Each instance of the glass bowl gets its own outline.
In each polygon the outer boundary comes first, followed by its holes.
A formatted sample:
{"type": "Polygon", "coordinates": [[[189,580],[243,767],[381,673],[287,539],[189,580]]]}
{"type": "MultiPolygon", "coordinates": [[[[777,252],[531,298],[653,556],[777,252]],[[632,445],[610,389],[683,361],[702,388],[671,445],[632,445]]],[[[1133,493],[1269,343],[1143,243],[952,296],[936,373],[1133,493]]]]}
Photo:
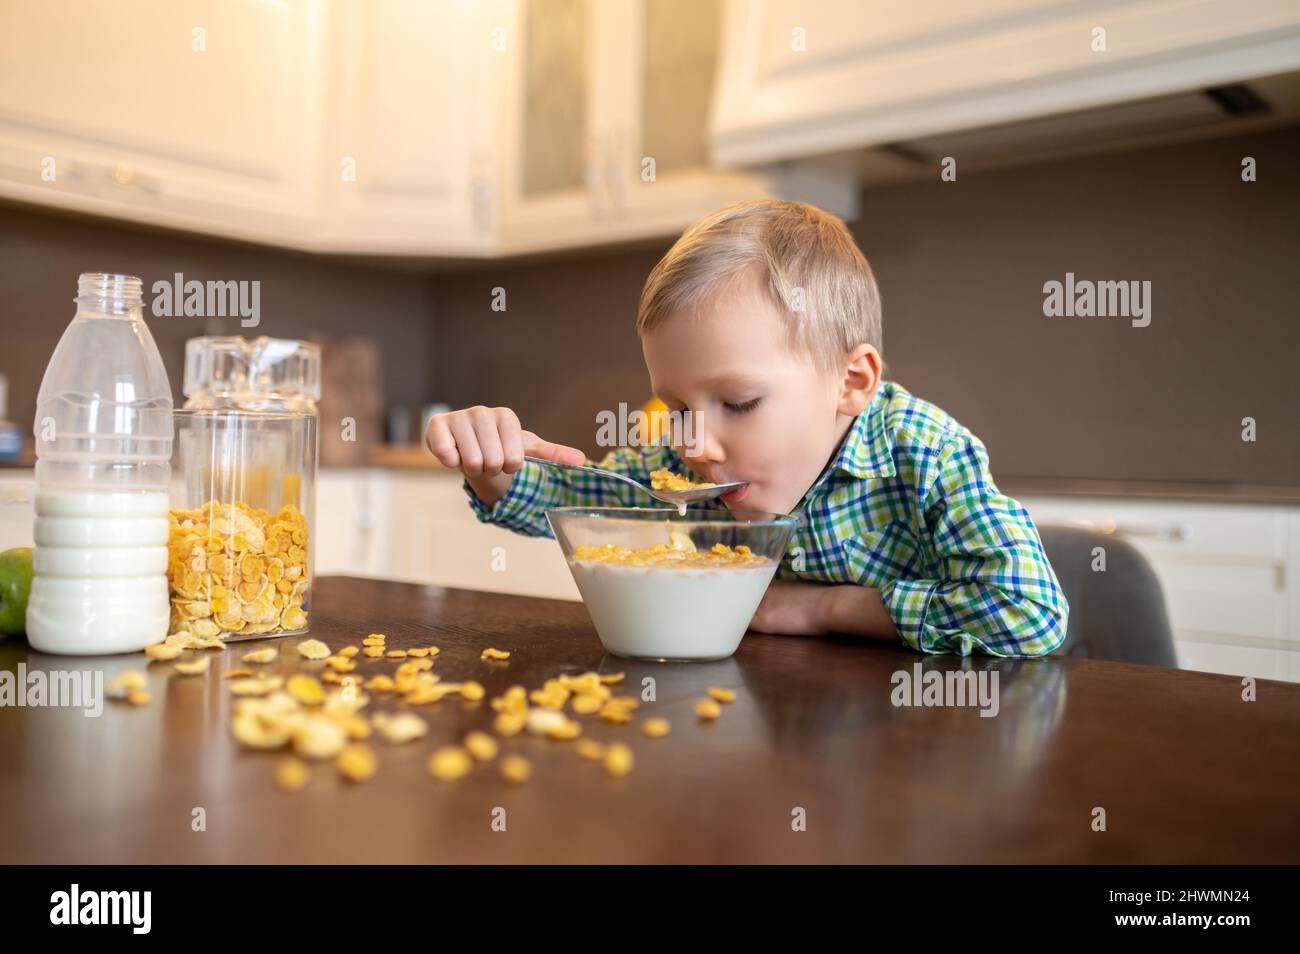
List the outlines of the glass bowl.
{"type": "Polygon", "coordinates": [[[799,518],[758,511],[711,511],[699,518],[681,516],[675,508],[563,507],[547,509],[546,515],[606,652],[635,659],[699,661],[725,659],[734,653],[780,563],[799,518]],[[749,555],[730,564],[709,564],[710,557],[684,555],[692,546],[698,555],[718,544],[731,548],[748,547],[749,555]],[[653,562],[629,563],[626,549],[641,550],[662,545],[653,562]],[[622,554],[608,550],[596,555],[579,547],[626,548],[622,554]]]}

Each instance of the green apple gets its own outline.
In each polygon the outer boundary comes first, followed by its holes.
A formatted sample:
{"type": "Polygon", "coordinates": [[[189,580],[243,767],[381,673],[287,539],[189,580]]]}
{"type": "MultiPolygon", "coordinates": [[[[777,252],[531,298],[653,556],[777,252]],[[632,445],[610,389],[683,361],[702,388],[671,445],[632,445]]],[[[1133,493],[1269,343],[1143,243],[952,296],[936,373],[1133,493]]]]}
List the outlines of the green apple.
{"type": "Polygon", "coordinates": [[[28,547],[18,547],[0,553],[0,636],[24,634],[26,612],[33,574],[32,561],[32,549],[28,547]]]}

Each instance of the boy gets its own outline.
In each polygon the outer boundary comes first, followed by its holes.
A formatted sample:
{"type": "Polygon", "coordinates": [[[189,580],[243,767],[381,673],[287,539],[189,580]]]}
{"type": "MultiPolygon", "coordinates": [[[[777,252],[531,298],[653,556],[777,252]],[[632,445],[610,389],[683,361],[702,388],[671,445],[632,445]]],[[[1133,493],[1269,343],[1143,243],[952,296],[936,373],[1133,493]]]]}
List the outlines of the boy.
{"type": "MultiPolygon", "coordinates": [[[[882,377],[880,299],[871,269],[840,219],[805,203],[755,200],[723,208],[690,227],[651,272],[640,299],[637,327],[655,395],[697,428],[691,440],[610,451],[598,465],[650,484],[650,472],[661,468],[712,483],[746,480],[750,484],[721,498],[721,505],[804,517],[750,627],[759,632],[814,635],[835,632],[902,641],[921,652],[1009,656],[1042,655],[1059,646],[1065,636],[1068,607],[1028,512],[996,489],[982,442],[947,414],[882,377]]],[[[478,406],[433,417],[425,441],[444,466],[460,469],[476,517],[527,535],[550,536],[544,510],[553,506],[659,506],[623,483],[522,461],[525,454],[568,463],[587,463],[581,450],[547,442],[523,428],[511,409],[478,406]]]]}

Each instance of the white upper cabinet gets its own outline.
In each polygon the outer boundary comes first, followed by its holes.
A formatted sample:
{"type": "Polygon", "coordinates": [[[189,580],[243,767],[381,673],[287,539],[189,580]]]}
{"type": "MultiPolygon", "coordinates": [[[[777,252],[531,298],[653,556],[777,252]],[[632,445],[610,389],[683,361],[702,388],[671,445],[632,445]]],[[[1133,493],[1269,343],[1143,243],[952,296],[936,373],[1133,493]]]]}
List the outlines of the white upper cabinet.
{"type": "Polygon", "coordinates": [[[503,134],[498,175],[502,190],[502,249],[506,254],[672,235],[707,212],[733,201],[773,194],[770,176],[713,168],[708,151],[708,119],[721,34],[721,0],[515,0],[506,14],[511,45],[503,59],[503,134]]]}
{"type": "Polygon", "coordinates": [[[1300,68],[1300,4],[1293,0],[1196,0],[826,0],[727,0],[723,63],[712,127],[713,158],[720,163],[750,165],[811,156],[1110,104],[1300,68]]]}
{"type": "Polygon", "coordinates": [[[329,250],[392,254],[481,255],[495,252],[497,227],[493,196],[494,119],[492,78],[492,4],[445,0],[335,0],[332,10],[325,146],[322,157],[324,221],[320,246],[329,250]]]}
{"type": "Polygon", "coordinates": [[[133,0],[121,3],[89,3],[82,0],[5,0],[0,5],[0,197],[232,237],[294,245],[308,244],[317,217],[324,11],[320,0],[224,0],[133,0]]]}
{"type": "Polygon", "coordinates": [[[331,253],[481,258],[673,236],[705,213],[736,200],[766,196],[800,197],[852,217],[857,189],[851,177],[822,181],[795,168],[730,170],[715,166],[708,143],[723,25],[720,0],[122,0],[3,0],[0,4],[0,197],[245,240],[331,253]]]}

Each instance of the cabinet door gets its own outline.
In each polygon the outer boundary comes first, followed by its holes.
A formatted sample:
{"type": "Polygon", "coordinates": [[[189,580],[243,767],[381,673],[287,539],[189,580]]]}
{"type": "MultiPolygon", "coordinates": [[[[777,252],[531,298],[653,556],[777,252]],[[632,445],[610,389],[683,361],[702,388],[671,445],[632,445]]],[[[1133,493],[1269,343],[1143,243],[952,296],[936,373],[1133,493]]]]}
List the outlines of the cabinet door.
{"type": "Polygon", "coordinates": [[[317,211],[317,166],[324,16],[321,0],[132,0],[116,3],[87,3],[80,0],[6,0],[0,7],[0,195],[14,199],[250,240],[299,244],[312,233],[317,211]]]}
{"type": "Polygon", "coordinates": [[[501,10],[505,48],[497,61],[502,119],[499,162],[496,169],[502,197],[501,237],[503,252],[523,252],[592,243],[598,223],[610,215],[594,187],[597,124],[605,79],[600,73],[601,43],[611,35],[606,23],[623,0],[517,0],[501,10]]]}
{"type": "Polygon", "coordinates": [[[728,0],[723,75],[713,126],[715,158],[746,165],[827,153],[1121,102],[1291,70],[1300,65],[1300,21],[1295,0],[1128,0],[1122,3],[1091,3],[1080,0],[819,0],[728,0]],[[1105,49],[1097,49],[1097,28],[1105,31],[1105,49]]]}
{"type": "Polygon", "coordinates": [[[715,167],[710,158],[709,127],[722,34],[723,0],[616,0],[610,8],[618,14],[614,28],[615,42],[608,43],[602,75],[616,78],[609,85],[619,99],[606,104],[605,161],[601,165],[600,183],[619,218],[622,237],[631,238],[672,235],[708,213],[733,202],[771,196],[775,185],[767,175],[715,167]]]}
{"type": "Polygon", "coordinates": [[[332,6],[328,132],[321,168],[327,212],[324,245],[339,251],[398,254],[481,255],[493,249],[495,221],[491,189],[494,117],[492,71],[494,18],[500,4],[469,4],[452,0],[337,0],[332,6]]]}

